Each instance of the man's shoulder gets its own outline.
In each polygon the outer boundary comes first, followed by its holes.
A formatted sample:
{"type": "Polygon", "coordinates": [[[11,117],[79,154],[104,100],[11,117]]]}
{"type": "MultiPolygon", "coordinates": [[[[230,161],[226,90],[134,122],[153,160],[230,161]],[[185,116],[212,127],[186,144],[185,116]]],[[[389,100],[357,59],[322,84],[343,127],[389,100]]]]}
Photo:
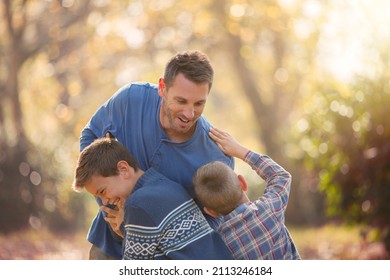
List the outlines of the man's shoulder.
{"type": "MultiPolygon", "coordinates": [[[[193,137],[194,138],[199,138],[199,137],[203,138],[203,141],[207,142],[216,143],[210,138],[209,133],[209,132],[212,127],[211,123],[208,121],[204,115],[201,115],[198,120],[197,123],[196,131],[193,137]]],[[[215,147],[217,147],[216,144],[215,147]]]]}
{"type": "Polygon", "coordinates": [[[207,132],[207,134],[212,126],[210,122],[208,121],[204,115],[201,115],[198,120],[198,125],[199,123],[200,127],[203,131],[203,132],[207,132]]]}
{"type": "Polygon", "coordinates": [[[122,86],[122,87],[118,89],[114,96],[120,96],[124,97],[135,96],[147,96],[147,94],[151,94],[157,96],[157,89],[158,89],[156,85],[148,82],[132,82],[122,86]]]}
{"type": "Polygon", "coordinates": [[[197,144],[197,153],[202,154],[199,149],[199,145],[204,145],[205,149],[204,150],[204,154],[201,156],[205,156],[205,163],[209,162],[210,160],[214,161],[215,160],[219,160],[226,163],[234,169],[235,163],[234,158],[227,155],[223,153],[217,145],[212,139],[209,135],[209,131],[213,126],[203,115],[198,119],[197,135],[195,135],[195,138],[200,136],[201,142],[198,137],[196,142],[197,144]]]}
{"type": "Polygon", "coordinates": [[[127,86],[135,90],[137,89],[150,90],[157,90],[157,85],[149,82],[137,81],[139,82],[133,82],[128,84],[127,86]]]}

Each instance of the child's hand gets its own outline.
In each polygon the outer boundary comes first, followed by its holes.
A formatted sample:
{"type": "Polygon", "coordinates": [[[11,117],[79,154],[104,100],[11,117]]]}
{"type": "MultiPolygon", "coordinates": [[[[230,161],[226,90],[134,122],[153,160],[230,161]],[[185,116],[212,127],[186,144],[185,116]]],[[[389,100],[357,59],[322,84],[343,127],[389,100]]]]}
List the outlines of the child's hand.
{"type": "Polygon", "coordinates": [[[101,208],[101,210],[107,213],[107,216],[104,218],[106,222],[108,222],[111,227],[114,231],[117,234],[123,238],[125,238],[124,237],[120,229],[121,224],[123,223],[124,217],[124,208],[122,207],[117,207],[114,209],[112,209],[106,206],[103,205],[99,208],[101,208]]]}
{"type": "Polygon", "coordinates": [[[248,152],[250,150],[243,146],[228,133],[223,131],[216,128],[211,128],[209,134],[209,135],[216,143],[223,153],[224,152],[226,155],[239,158],[243,160],[248,152]]]}

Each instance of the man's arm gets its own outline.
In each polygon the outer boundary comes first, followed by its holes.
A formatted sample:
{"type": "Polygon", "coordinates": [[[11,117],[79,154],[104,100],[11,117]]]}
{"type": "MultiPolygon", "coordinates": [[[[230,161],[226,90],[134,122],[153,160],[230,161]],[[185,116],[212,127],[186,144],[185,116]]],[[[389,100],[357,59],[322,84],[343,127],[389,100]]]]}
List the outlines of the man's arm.
{"type": "Polygon", "coordinates": [[[93,115],[87,124],[83,129],[80,136],[80,152],[97,138],[100,138],[105,136],[107,132],[113,133],[110,136],[117,139],[122,130],[123,119],[126,112],[127,97],[129,93],[130,85],[126,85],[120,89],[109,99],[101,106],[98,109],[93,115]]]}

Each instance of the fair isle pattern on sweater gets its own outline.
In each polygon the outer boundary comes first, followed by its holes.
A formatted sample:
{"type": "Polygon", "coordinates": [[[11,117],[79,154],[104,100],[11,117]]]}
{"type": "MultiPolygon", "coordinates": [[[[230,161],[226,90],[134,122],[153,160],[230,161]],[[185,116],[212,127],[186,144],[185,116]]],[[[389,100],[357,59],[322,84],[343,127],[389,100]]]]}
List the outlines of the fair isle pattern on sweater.
{"type": "Polygon", "coordinates": [[[210,233],[212,230],[194,200],[190,199],[179,206],[168,214],[162,222],[156,227],[151,227],[139,226],[131,224],[125,225],[126,236],[125,245],[125,259],[136,259],[143,260],[154,259],[159,256],[166,255],[173,251],[179,250],[189,244],[210,233]]]}

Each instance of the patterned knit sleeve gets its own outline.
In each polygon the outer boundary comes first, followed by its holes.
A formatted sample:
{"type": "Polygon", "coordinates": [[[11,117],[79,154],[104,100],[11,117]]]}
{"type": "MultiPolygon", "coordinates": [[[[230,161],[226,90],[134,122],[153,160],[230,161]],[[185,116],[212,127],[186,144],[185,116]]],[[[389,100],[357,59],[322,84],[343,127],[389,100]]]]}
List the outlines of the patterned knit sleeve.
{"type": "Polygon", "coordinates": [[[123,259],[128,260],[152,260],[154,257],[161,233],[162,232],[158,228],[153,226],[154,222],[143,209],[136,207],[126,207],[125,217],[124,228],[125,235],[122,247],[123,247],[123,259]],[[154,234],[148,234],[150,228],[154,229],[154,234]]]}
{"type": "Polygon", "coordinates": [[[282,167],[266,155],[258,154],[251,151],[245,157],[244,161],[248,163],[251,167],[260,177],[266,181],[266,186],[263,195],[259,199],[259,201],[271,205],[273,211],[277,214],[283,215],[287,207],[291,184],[291,180],[292,178],[289,172],[288,172],[282,167]]]}

